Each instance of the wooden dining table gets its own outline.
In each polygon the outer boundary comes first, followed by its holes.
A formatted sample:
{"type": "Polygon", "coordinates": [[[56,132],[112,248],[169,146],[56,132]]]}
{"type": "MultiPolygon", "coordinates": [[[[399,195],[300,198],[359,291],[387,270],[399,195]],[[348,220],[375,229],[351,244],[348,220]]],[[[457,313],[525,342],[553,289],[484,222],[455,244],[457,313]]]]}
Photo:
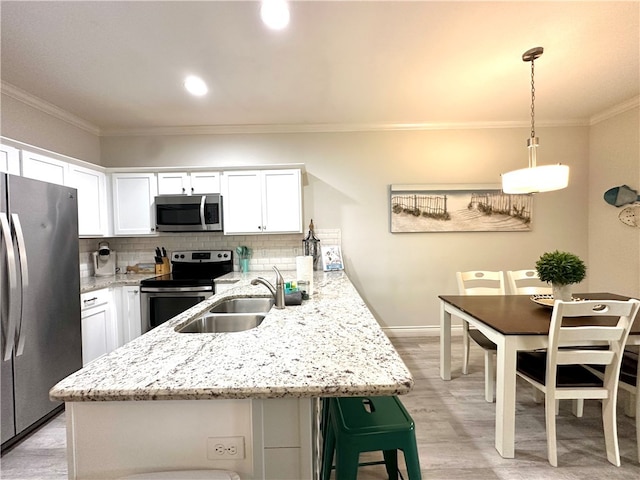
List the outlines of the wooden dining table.
{"type": "MultiPolygon", "coordinates": [[[[496,380],[495,448],[503,458],[514,458],[516,387],[516,364],[518,351],[539,349],[548,347],[548,334],[552,308],[535,303],[529,295],[490,295],[484,296],[440,295],[440,375],[443,380],[451,380],[451,319],[452,315],[466,321],[485,335],[497,345],[496,380]]],[[[627,301],[629,297],[608,293],[577,293],[573,296],[582,299],[619,300],[627,301]]],[[[627,345],[640,345],[640,322],[636,321],[629,336],[627,345]]],[[[608,317],[600,317],[603,324],[613,324],[615,319],[608,317]]],[[[576,325],[580,325],[580,318],[570,320],[576,325]]]]}

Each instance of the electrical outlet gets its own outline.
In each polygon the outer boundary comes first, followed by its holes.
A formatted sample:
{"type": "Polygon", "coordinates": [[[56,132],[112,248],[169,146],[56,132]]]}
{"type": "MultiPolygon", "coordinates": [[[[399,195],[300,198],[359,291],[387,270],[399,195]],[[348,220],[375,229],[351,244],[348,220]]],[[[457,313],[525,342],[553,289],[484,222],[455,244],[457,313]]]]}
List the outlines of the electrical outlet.
{"type": "Polygon", "coordinates": [[[212,460],[221,459],[225,460],[238,459],[245,459],[244,441],[244,437],[209,437],[207,440],[207,459],[212,460]]]}

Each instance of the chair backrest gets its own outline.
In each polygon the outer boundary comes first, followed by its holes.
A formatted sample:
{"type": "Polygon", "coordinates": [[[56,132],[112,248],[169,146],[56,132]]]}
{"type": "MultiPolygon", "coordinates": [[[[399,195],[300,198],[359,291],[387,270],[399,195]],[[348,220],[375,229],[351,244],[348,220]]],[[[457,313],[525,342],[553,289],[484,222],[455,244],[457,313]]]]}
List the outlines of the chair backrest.
{"type": "Polygon", "coordinates": [[[552,287],[540,280],[536,270],[517,270],[515,271],[507,271],[506,274],[509,287],[511,293],[519,295],[548,294],[552,294],[552,287]]]}
{"type": "Polygon", "coordinates": [[[640,301],[636,299],[626,301],[604,300],[572,301],[566,302],[556,300],[551,317],[547,355],[546,385],[556,385],[557,365],[565,365],[584,364],[605,366],[604,388],[611,391],[617,388],[619,372],[625,345],[632,325],[640,307],[640,301]],[[604,323],[602,317],[610,317],[609,327],[604,323]],[[580,317],[580,326],[576,326],[576,317],[580,317]],[[594,349],[593,344],[598,344],[600,348],[594,349]],[[559,348],[559,344],[566,347],[559,348]]]}
{"type": "Polygon", "coordinates": [[[505,295],[505,286],[504,273],[501,271],[468,271],[466,272],[456,272],[456,276],[460,295],[505,295]]]}

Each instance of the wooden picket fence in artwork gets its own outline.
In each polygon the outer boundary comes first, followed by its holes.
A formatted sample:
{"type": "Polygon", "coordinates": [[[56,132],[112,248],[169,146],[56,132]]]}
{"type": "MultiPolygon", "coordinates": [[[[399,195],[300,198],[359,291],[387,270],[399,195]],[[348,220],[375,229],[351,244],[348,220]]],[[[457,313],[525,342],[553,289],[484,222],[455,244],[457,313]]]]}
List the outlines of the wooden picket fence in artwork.
{"type": "Polygon", "coordinates": [[[426,195],[412,194],[410,195],[394,195],[392,198],[392,211],[396,213],[404,212],[413,214],[417,216],[422,215],[435,217],[447,215],[447,195],[426,195]]]}
{"type": "Polygon", "coordinates": [[[494,214],[502,214],[511,216],[519,219],[526,223],[531,222],[531,204],[532,197],[529,195],[511,195],[500,193],[472,193],[469,209],[476,209],[488,215],[494,214]]]}

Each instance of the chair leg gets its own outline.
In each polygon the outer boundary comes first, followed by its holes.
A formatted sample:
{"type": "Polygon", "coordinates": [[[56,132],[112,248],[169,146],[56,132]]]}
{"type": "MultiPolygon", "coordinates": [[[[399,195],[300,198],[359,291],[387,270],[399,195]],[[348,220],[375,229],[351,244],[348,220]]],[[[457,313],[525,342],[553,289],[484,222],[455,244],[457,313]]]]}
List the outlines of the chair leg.
{"type": "Polygon", "coordinates": [[[468,333],[469,324],[464,320],[462,320],[463,340],[463,357],[462,374],[468,374],[468,370],[470,347],[470,341],[468,333]]]}
{"type": "Polygon", "coordinates": [[[616,412],[616,396],[615,394],[610,397],[602,400],[602,409],[603,423],[607,456],[609,462],[619,467],[620,465],[620,457],[617,433],[616,412]]]}
{"type": "Polygon", "coordinates": [[[398,480],[398,467],[397,450],[396,449],[392,450],[384,450],[383,453],[386,468],[389,480],[398,480]]]}
{"type": "Polygon", "coordinates": [[[532,387],[533,393],[533,399],[536,404],[539,404],[543,402],[544,400],[544,396],[543,392],[542,392],[536,388],[532,387]]]}
{"type": "Polygon", "coordinates": [[[575,399],[573,400],[572,401],[572,411],[574,415],[575,416],[579,418],[583,417],[584,403],[584,399],[575,399]]]}
{"type": "Polygon", "coordinates": [[[626,401],[624,402],[625,410],[625,415],[632,418],[635,417],[638,411],[636,407],[636,403],[637,395],[630,392],[626,392],[626,401]]]}
{"type": "Polygon", "coordinates": [[[635,418],[637,449],[638,459],[638,463],[640,463],[640,379],[638,379],[637,384],[636,392],[634,396],[635,398],[635,418]]]}
{"type": "Polygon", "coordinates": [[[359,465],[359,456],[356,452],[354,456],[348,448],[338,448],[336,453],[335,478],[337,480],[352,480],[357,478],[357,473],[359,465]]]}
{"type": "Polygon", "coordinates": [[[413,437],[413,441],[407,442],[403,450],[404,457],[408,475],[408,480],[422,480],[417,447],[414,435],[413,437]]]}
{"type": "Polygon", "coordinates": [[[552,466],[557,467],[557,456],[556,433],[556,408],[557,402],[554,397],[547,392],[545,396],[545,408],[546,430],[547,441],[548,461],[552,466]]]}
{"type": "Polygon", "coordinates": [[[494,400],[494,359],[495,353],[489,350],[485,350],[485,400],[491,404],[494,400]]]}
{"type": "Polygon", "coordinates": [[[335,432],[332,425],[329,420],[327,423],[325,431],[325,437],[323,440],[323,457],[321,475],[322,480],[329,480],[331,472],[335,450],[336,440],[335,432]]]}

